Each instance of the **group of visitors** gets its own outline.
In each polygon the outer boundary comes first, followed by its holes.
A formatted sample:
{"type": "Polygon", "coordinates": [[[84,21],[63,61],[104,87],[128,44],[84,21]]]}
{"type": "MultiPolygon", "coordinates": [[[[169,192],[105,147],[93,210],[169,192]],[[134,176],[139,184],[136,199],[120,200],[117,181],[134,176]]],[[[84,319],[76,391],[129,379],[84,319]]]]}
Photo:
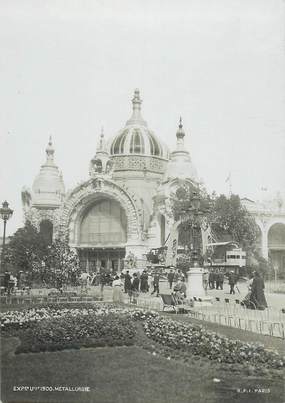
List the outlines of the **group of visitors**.
{"type": "Polygon", "coordinates": [[[145,269],[140,276],[139,273],[135,273],[131,276],[128,269],[125,274],[121,273],[121,275],[115,275],[112,285],[113,287],[113,302],[123,302],[124,300],[123,291],[128,294],[131,303],[136,303],[138,296],[140,291],[145,293],[149,291],[148,280],[148,275],[145,269]]]}
{"type": "Polygon", "coordinates": [[[224,274],[223,269],[216,268],[216,269],[211,268],[209,273],[208,274],[208,282],[206,286],[209,285],[209,288],[212,289],[219,289],[223,290],[224,278],[224,274]]]}
{"type": "Polygon", "coordinates": [[[169,272],[167,276],[168,281],[169,285],[169,288],[172,289],[173,282],[174,283],[178,283],[176,282],[180,281],[185,278],[184,274],[182,273],[180,269],[176,270],[172,267],[169,272]]]}
{"type": "Polygon", "coordinates": [[[3,284],[4,288],[4,293],[8,295],[12,294],[17,290],[22,290],[27,285],[26,278],[26,277],[23,271],[19,271],[16,275],[8,271],[5,271],[4,276],[3,284]]]}

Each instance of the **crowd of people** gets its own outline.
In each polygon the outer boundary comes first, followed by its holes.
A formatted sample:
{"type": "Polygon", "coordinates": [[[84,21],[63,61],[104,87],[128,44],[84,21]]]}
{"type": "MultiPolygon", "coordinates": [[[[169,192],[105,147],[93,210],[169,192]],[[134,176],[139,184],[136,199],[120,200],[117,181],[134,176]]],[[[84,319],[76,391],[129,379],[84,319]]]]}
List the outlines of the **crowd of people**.
{"type": "Polygon", "coordinates": [[[99,286],[101,298],[102,300],[105,286],[113,286],[113,298],[114,302],[122,302],[124,299],[124,294],[127,294],[131,302],[135,303],[140,293],[154,295],[157,297],[160,295],[160,286],[161,280],[167,278],[170,290],[177,294],[180,293],[182,298],[186,298],[186,280],[181,270],[175,270],[173,267],[166,276],[162,272],[151,267],[142,271],[138,270],[134,273],[133,270],[125,270],[120,273],[112,273],[104,268],[102,268],[92,274],[86,272],[82,272],[80,279],[81,288],[82,292],[87,291],[88,288],[92,286],[99,286]]]}
{"type": "MultiPolygon", "coordinates": [[[[135,303],[140,293],[153,295],[157,297],[160,295],[160,286],[162,280],[168,282],[169,289],[177,301],[183,301],[187,296],[186,278],[184,274],[181,270],[171,267],[168,272],[164,272],[153,266],[147,269],[134,271],[134,269],[124,270],[118,274],[104,268],[101,268],[93,273],[88,273],[86,270],[81,273],[79,280],[81,287],[81,292],[87,292],[91,286],[99,286],[102,301],[105,286],[113,286],[113,302],[124,302],[124,294],[128,295],[130,302],[135,303]]],[[[248,292],[244,298],[243,303],[247,308],[258,309],[263,309],[267,307],[267,302],[264,294],[265,284],[260,274],[256,271],[248,283],[248,292]]],[[[15,275],[7,271],[4,273],[4,293],[8,295],[12,294],[17,290],[31,289],[26,272],[20,271],[15,275]]],[[[208,288],[211,290],[224,290],[225,275],[222,268],[205,268],[203,272],[203,285],[206,292],[208,288]]],[[[238,286],[238,277],[234,271],[230,271],[227,275],[229,290],[229,294],[235,294],[236,290],[240,293],[238,286]]],[[[58,288],[63,290],[63,284],[58,283],[58,288]]]]}
{"type": "Polygon", "coordinates": [[[6,270],[4,274],[3,287],[4,285],[4,293],[8,295],[10,295],[14,293],[16,289],[21,290],[27,288],[29,288],[30,284],[28,284],[28,280],[27,276],[23,271],[19,271],[16,275],[6,270]]]}

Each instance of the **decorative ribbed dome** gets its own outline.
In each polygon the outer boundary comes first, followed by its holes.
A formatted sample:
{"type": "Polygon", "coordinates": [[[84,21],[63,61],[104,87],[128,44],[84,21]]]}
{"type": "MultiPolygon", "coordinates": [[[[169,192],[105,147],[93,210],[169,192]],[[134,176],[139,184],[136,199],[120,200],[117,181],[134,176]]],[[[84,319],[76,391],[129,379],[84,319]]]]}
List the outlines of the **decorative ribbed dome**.
{"type": "Polygon", "coordinates": [[[35,179],[32,188],[33,192],[32,199],[32,204],[38,206],[44,206],[55,207],[59,206],[65,193],[65,189],[63,180],[62,175],[57,167],[54,162],[54,149],[52,144],[51,137],[50,137],[48,145],[46,149],[46,157],[47,155],[46,163],[42,165],[39,173],[35,179]]]}
{"type": "Polygon", "coordinates": [[[170,154],[170,159],[168,163],[167,169],[164,176],[164,182],[174,179],[191,179],[197,182],[197,172],[192,162],[189,152],[185,150],[184,143],[184,138],[185,134],[183,129],[182,120],[180,117],[179,127],[176,135],[177,139],[176,150],[170,154]]]}
{"type": "Polygon", "coordinates": [[[132,102],[133,104],[133,112],[131,118],[128,120],[124,129],[118,133],[112,141],[110,147],[110,151],[111,155],[129,155],[136,154],[148,156],[155,156],[168,159],[169,155],[167,147],[157,139],[153,132],[148,129],[147,124],[143,119],[140,112],[142,100],[140,98],[139,91],[136,88],[132,102]]]}

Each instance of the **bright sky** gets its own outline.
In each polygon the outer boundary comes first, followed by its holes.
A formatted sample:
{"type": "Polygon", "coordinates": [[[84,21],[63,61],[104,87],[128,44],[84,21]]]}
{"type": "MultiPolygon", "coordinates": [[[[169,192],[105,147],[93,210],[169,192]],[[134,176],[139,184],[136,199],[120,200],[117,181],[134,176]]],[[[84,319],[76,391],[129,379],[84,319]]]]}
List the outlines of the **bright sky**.
{"type": "Polygon", "coordinates": [[[131,100],[134,88],[139,87],[143,99],[142,112],[151,129],[173,149],[175,142],[175,135],[180,114],[183,119],[186,136],[185,141],[199,174],[209,189],[228,194],[227,175],[231,172],[233,193],[257,199],[261,187],[267,187],[272,194],[278,190],[285,194],[285,74],[284,0],[143,0],[0,0],[0,98],[1,174],[0,201],[7,199],[15,214],[8,224],[8,234],[13,233],[22,223],[21,190],[24,185],[31,188],[33,180],[45,159],[45,148],[51,133],[56,151],[55,160],[62,171],[67,190],[88,177],[88,164],[94,153],[102,125],[107,137],[115,135],[124,125],[131,113],[131,100]]]}

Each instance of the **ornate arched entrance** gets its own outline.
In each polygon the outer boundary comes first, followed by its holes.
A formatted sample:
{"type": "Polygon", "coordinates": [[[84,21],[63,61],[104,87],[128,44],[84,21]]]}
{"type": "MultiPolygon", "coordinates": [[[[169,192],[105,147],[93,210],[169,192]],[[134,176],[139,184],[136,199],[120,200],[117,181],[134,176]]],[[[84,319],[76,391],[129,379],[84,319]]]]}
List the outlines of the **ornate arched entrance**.
{"type": "Polygon", "coordinates": [[[125,256],[125,245],[127,241],[127,220],[125,212],[120,203],[113,199],[103,197],[97,199],[94,204],[87,208],[81,220],[79,231],[79,254],[82,268],[86,267],[92,271],[96,270],[101,267],[114,271],[122,270],[123,259],[125,256]]]}
{"type": "Polygon", "coordinates": [[[97,270],[102,266],[115,271],[122,269],[122,263],[126,253],[126,247],[135,240],[138,241],[141,235],[140,232],[141,225],[139,219],[140,215],[132,199],[125,190],[109,180],[94,179],[87,182],[78,187],[71,193],[64,206],[62,216],[62,226],[68,230],[69,240],[70,245],[78,250],[82,268],[90,271],[97,270]]]}

